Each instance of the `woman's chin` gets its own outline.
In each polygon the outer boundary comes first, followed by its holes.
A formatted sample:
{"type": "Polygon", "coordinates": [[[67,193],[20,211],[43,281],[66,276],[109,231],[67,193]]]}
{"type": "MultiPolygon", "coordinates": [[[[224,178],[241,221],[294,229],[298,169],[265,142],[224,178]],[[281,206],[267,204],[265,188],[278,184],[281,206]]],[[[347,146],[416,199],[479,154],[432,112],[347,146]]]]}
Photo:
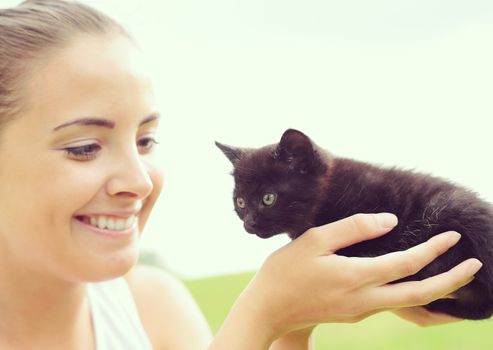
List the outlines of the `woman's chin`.
{"type": "Polygon", "coordinates": [[[86,282],[95,282],[113,279],[124,275],[136,265],[138,260],[138,250],[133,252],[121,252],[118,254],[115,253],[102,259],[94,259],[90,265],[85,270],[81,279],[86,282]]]}

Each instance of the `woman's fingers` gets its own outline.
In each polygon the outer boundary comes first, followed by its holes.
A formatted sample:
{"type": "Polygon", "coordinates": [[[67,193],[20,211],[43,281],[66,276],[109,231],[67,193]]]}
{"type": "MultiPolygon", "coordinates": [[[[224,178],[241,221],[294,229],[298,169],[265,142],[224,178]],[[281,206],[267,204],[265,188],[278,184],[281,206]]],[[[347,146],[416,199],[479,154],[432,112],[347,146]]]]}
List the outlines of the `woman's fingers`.
{"type": "Polygon", "coordinates": [[[310,248],[312,253],[328,255],[340,249],[359,242],[376,238],[388,232],[397,225],[397,217],[389,213],[381,213],[377,214],[357,214],[341,220],[322,226],[310,229],[298,239],[304,241],[310,248]]]}
{"type": "Polygon", "coordinates": [[[445,273],[439,274],[420,281],[412,281],[386,285],[378,287],[374,290],[374,301],[378,307],[397,308],[425,305],[433,301],[446,296],[456,290],[472,281],[474,274],[481,268],[482,264],[479,260],[472,258],[461,263],[445,273]]]}
{"type": "Polygon", "coordinates": [[[392,311],[396,315],[406,320],[414,323],[420,326],[427,326],[443,324],[461,321],[462,319],[451,316],[447,314],[437,312],[433,312],[429,311],[423,307],[418,306],[416,307],[404,308],[392,311]]]}
{"type": "Polygon", "coordinates": [[[374,258],[355,258],[361,266],[370,283],[380,284],[384,284],[415,274],[442,254],[458,242],[460,238],[460,234],[454,231],[450,231],[432,237],[428,241],[411,248],[407,250],[390,253],[374,258]]]}

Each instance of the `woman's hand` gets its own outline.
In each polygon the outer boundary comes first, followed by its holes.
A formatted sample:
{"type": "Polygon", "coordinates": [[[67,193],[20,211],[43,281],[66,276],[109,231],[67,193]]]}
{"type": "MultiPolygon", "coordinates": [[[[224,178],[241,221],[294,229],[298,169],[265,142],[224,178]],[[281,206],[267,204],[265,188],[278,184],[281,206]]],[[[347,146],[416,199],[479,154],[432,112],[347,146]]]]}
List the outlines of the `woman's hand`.
{"type": "Polygon", "coordinates": [[[450,294],[471,281],[482,264],[476,259],[469,259],[447,272],[423,280],[389,284],[389,282],[414,274],[456,243],[460,237],[459,233],[449,232],[435,236],[428,241],[405,251],[391,253],[373,258],[344,257],[334,253],[338,250],[361,241],[372,239],[389,232],[397,223],[397,218],[391,214],[358,214],[351,217],[323,226],[311,229],[301,236],[275,252],[268,258],[234,305],[227,319],[215,339],[210,349],[267,349],[274,340],[290,332],[311,327],[319,323],[334,322],[356,322],[380,311],[423,305],[450,294]]]}

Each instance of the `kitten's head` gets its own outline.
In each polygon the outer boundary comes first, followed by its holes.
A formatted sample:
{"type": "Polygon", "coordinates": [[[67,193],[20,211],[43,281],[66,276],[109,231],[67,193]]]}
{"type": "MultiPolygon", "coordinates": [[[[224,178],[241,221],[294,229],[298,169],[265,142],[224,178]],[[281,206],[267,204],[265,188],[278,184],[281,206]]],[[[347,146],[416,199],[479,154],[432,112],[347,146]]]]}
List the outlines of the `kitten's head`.
{"type": "Polygon", "coordinates": [[[325,178],[328,166],[326,153],[319,148],[304,134],[294,129],[289,129],[283,133],[280,143],[256,149],[239,148],[216,143],[234,166],[233,174],[235,182],[233,198],[235,210],[242,221],[247,232],[254,234],[262,238],[267,238],[280,233],[288,233],[291,238],[295,238],[314,225],[314,217],[320,201],[320,195],[326,183],[325,178]]]}

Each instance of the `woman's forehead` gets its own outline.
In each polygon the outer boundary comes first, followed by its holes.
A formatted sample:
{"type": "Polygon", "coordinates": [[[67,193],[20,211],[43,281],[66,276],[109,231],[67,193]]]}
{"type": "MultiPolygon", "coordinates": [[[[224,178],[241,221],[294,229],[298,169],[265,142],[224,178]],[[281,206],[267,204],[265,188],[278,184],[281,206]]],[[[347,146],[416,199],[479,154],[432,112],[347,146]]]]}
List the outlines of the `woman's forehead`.
{"type": "Polygon", "coordinates": [[[143,57],[139,49],[133,45],[131,41],[121,35],[115,36],[105,36],[101,37],[84,35],[73,39],[71,44],[53,53],[35,65],[36,69],[32,73],[32,80],[35,85],[46,83],[68,86],[77,85],[72,83],[82,84],[96,80],[104,81],[105,80],[114,81],[119,78],[135,78],[145,80],[149,77],[143,57]]]}
{"type": "Polygon", "coordinates": [[[74,43],[40,64],[40,68],[32,73],[31,79],[27,82],[26,101],[31,109],[36,110],[39,114],[58,115],[62,113],[68,115],[82,115],[107,114],[119,109],[137,108],[153,109],[154,99],[151,81],[143,63],[142,54],[130,41],[123,36],[102,38],[84,37],[74,43]]]}
{"type": "Polygon", "coordinates": [[[76,36],[71,40],[70,44],[58,51],[58,54],[53,55],[52,61],[54,65],[62,64],[66,67],[82,73],[80,74],[99,73],[103,70],[110,70],[108,69],[130,71],[136,74],[146,74],[146,66],[144,60],[144,56],[139,48],[127,37],[120,34],[109,33],[104,35],[94,35],[84,34],[76,36]]]}

